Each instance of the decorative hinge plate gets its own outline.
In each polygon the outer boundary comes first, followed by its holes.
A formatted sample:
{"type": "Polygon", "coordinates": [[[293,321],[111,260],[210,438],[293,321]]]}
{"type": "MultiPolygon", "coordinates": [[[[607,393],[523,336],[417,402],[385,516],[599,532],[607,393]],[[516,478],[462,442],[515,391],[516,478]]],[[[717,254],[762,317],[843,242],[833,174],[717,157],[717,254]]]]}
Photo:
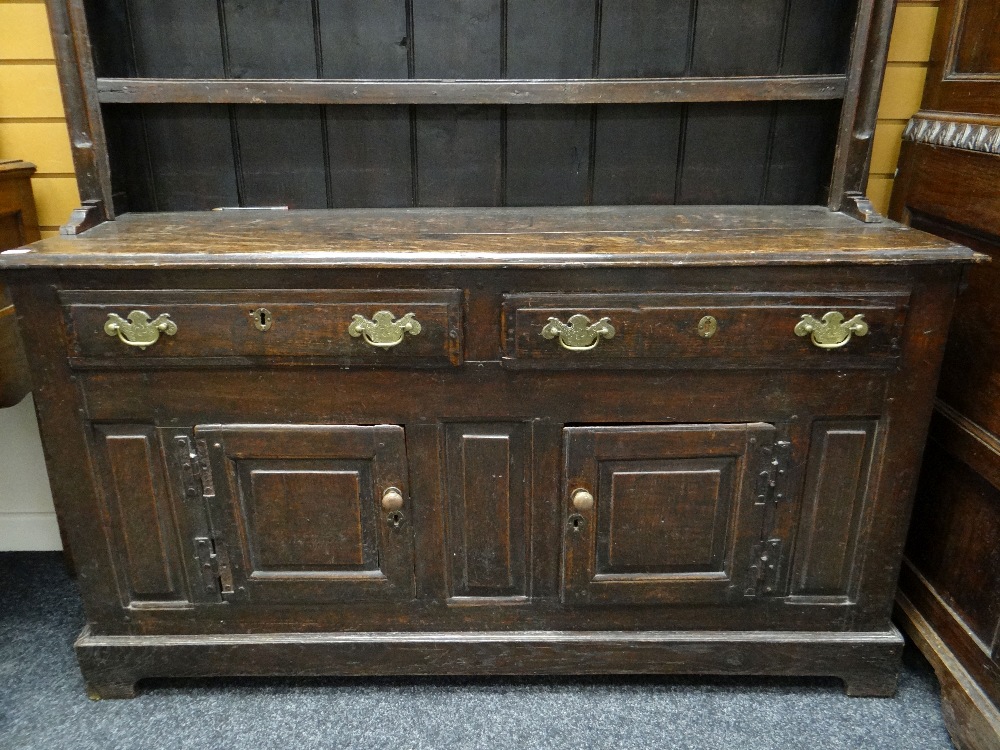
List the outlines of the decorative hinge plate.
{"type": "Polygon", "coordinates": [[[215,496],[214,484],[210,467],[206,440],[200,439],[192,441],[188,436],[180,435],[175,437],[175,443],[178,453],[178,457],[186,499],[193,499],[197,497],[209,498],[215,496]]]}
{"type": "Polygon", "coordinates": [[[786,498],[787,472],[791,443],[786,440],[777,440],[770,446],[763,448],[764,458],[764,466],[759,474],[756,496],[756,505],[763,506],[761,541],[753,547],[746,596],[766,595],[775,593],[778,585],[783,540],[776,538],[770,538],[770,531],[774,525],[775,505],[786,498]]]}
{"type": "Polygon", "coordinates": [[[783,500],[786,496],[786,488],[787,466],[791,445],[789,441],[777,440],[774,444],[763,449],[765,457],[765,465],[758,475],[757,504],[767,504],[783,500]]]}
{"type": "Polygon", "coordinates": [[[753,552],[753,562],[750,567],[749,584],[746,595],[773,594],[776,588],[780,566],[782,547],[782,539],[768,539],[755,546],[753,552]]]}
{"type": "Polygon", "coordinates": [[[224,595],[234,593],[233,578],[228,553],[224,544],[207,537],[196,537],[195,542],[196,552],[206,591],[211,593],[220,592],[224,595]]]}

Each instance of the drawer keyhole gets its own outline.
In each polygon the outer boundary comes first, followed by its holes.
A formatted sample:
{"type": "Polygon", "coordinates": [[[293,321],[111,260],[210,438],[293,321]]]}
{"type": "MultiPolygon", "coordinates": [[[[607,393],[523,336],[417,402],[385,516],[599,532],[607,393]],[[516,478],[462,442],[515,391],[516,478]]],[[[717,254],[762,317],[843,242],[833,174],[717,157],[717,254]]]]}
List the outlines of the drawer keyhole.
{"type": "Polygon", "coordinates": [[[266,308],[261,307],[251,312],[250,316],[254,325],[258,330],[263,331],[269,330],[272,324],[272,313],[266,308]]]}

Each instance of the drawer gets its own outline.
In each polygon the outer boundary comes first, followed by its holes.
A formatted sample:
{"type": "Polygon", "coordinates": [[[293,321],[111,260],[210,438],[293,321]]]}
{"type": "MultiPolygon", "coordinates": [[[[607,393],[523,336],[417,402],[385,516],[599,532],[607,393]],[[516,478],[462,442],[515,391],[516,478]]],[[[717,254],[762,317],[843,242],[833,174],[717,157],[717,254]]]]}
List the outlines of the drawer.
{"type": "Polygon", "coordinates": [[[139,291],[69,291],[61,293],[70,335],[71,356],[81,364],[94,364],[104,360],[166,363],[173,357],[188,360],[220,360],[230,365],[242,358],[322,358],[338,364],[421,366],[459,365],[462,359],[461,290],[381,290],[139,291]]]}
{"type": "Polygon", "coordinates": [[[738,293],[536,294],[506,294],[503,307],[504,364],[511,367],[582,367],[641,368],[730,367],[734,368],[893,367],[897,361],[909,297],[907,292],[867,293],[738,293]]]}

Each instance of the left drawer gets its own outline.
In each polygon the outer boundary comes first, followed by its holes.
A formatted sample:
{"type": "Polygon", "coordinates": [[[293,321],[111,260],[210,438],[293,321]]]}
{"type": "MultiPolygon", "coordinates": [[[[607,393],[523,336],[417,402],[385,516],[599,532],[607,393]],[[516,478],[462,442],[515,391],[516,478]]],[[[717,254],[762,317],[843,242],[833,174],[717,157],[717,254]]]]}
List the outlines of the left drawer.
{"type": "Polygon", "coordinates": [[[76,365],[98,365],[103,361],[169,364],[199,360],[237,365],[242,360],[301,358],[342,365],[457,366],[462,362],[462,291],[457,289],[436,290],[235,290],[65,291],[61,293],[70,342],[70,357],[76,365]]]}

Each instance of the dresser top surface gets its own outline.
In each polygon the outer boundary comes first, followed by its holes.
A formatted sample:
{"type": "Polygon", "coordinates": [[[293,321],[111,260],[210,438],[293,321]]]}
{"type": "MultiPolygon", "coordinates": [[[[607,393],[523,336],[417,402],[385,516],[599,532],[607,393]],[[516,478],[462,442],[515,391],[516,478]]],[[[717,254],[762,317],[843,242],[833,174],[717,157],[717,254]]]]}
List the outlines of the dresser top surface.
{"type": "Polygon", "coordinates": [[[819,206],[741,207],[616,206],[612,207],[278,210],[236,210],[211,212],[128,214],[77,236],[55,237],[0,255],[0,269],[39,267],[65,268],[154,269],[189,267],[547,267],[732,266],[947,263],[976,261],[979,257],[967,248],[887,220],[869,225],[819,206]]]}

